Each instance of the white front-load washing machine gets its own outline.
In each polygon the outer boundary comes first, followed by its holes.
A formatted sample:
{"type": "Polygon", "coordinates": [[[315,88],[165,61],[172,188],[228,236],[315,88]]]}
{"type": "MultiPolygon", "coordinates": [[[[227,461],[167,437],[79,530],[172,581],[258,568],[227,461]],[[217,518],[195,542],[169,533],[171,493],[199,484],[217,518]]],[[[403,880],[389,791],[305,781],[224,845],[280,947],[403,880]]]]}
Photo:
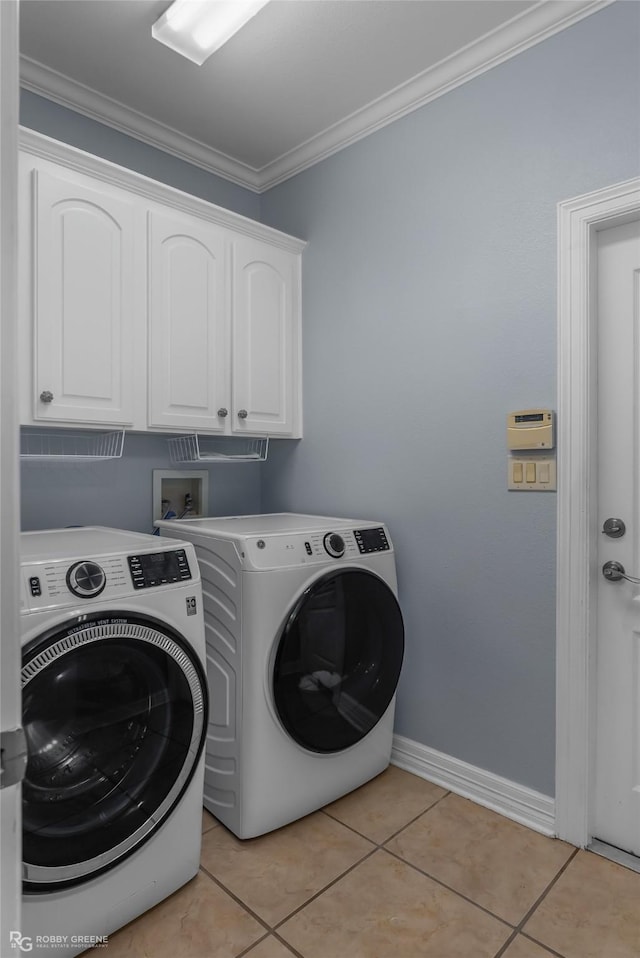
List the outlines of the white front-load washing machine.
{"type": "Polygon", "coordinates": [[[22,939],[40,956],[69,956],[78,954],[159,902],[193,877],[199,868],[205,739],[208,707],[201,584],[193,546],[170,539],[98,527],[82,527],[21,534],[21,604],[23,721],[29,758],[22,787],[23,867],[22,939]]]}
{"type": "Polygon", "coordinates": [[[394,550],[384,523],[292,514],[261,515],[159,522],[163,533],[194,543],[202,578],[211,709],[207,734],[204,805],[241,839],[256,836],[299,818],[349,792],[383,771],[390,762],[395,698],[404,650],[403,620],[398,603],[394,550]]]}

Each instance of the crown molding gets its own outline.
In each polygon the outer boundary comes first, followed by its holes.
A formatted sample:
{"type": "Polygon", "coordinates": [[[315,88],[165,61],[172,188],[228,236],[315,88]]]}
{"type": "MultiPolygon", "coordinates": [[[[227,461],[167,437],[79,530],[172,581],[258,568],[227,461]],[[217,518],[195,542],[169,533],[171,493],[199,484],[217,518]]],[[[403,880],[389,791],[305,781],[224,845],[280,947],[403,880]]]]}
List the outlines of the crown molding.
{"type": "Polygon", "coordinates": [[[259,171],[207,145],[145,115],[25,56],[20,56],[20,84],[22,88],[39,95],[163,151],[255,192],[260,190],[259,171]]]}
{"type": "Polygon", "coordinates": [[[543,0],[534,7],[403,84],[259,170],[260,192],[270,189],[294,175],[388,125],[594,13],[610,5],[616,0],[576,0],[568,13],[566,1],[560,0],[543,0]]]}
{"type": "Polygon", "coordinates": [[[541,1],[496,29],[261,168],[254,168],[181,133],[28,58],[20,57],[21,87],[62,105],[250,190],[259,193],[267,190],[413,111],[611,4],[614,0],[547,0],[541,1]]]}

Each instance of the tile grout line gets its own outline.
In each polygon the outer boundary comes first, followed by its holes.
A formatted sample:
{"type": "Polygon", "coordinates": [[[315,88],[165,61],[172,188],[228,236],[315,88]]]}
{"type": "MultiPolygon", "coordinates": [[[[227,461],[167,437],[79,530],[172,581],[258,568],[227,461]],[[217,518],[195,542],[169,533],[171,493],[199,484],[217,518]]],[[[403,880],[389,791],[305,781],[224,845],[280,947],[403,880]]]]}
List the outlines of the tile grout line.
{"type": "Polygon", "coordinates": [[[232,958],[243,958],[250,953],[252,949],[256,947],[263,942],[269,939],[269,937],[273,937],[287,949],[292,954],[292,958],[305,958],[305,956],[296,949],[278,934],[272,930],[268,934],[254,942],[241,952],[240,952],[232,958]]]}
{"type": "Polygon", "coordinates": [[[221,881],[204,867],[201,863],[200,870],[233,900],[237,904],[252,917],[269,933],[272,931],[272,927],[245,903],[221,881]]]}
{"type": "Polygon", "coordinates": [[[558,952],[549,945],[535,938],[531,935],[521,930],[520,935],[527,940],[550,952],[556,958],[565,958],[567,957],[558,952]]]}
{"type": "Polygon", "coordinates": [[[380,849],[407,866],[463,900],[509,928],[514,930],[514,925],[504,918],[491,911],[484,906],[473,900],[451,886],[424,870],[403,858],[397,853],[381,845],[380,849]]]}
{"type": "Polygon", "coordinates": [[[272,933],[276,940],[283,944],[286,948],[290,950],[296,958],[305,958],[305,956],[300,952],[291,944],[285,939],[275,930],[272,933]]]}
{"type": "MultiPolygon", "coordinates": [[[[268,939],[270,935],[270,931],[268,933],[258,939],[236,955],[232,957],[235,958],[242,958],[249,953],[252,949],[268,939]]],[[[232,958],[230,955],[229,958],[232,958]]]]}
{"type": "Polygon", "coordinates": [[[545,951],[556,958],[566,958],[566,957],[549,946],[535,939],[523,932],[520,932],[521,937],[532,942],[537,945],[545,951]]]}
{"type": "MultiPolygon", "coordinates": [[[[278,922],[272,926],[226,886],[224,882],[211,873],[200,863],[200,869],[205,875],[234,900],[236,904],[257,921],[265,930],[267,934],[258,939],[234,958],[242,958],[254,947],[271,935],[292,951],[296,958],[304,958],[291,944],[278,933],[277,929],[281,927],[288,921],[361,864],[380,850],[386,851],[382,843],[378,843],[339,819],[322,808],[320,811],[333,821],[370,843],[373,847],[361,858],[307,899],[300,905],[278,922]]],[[[385,842],[390,841],[406,828],[427,813],[451,793],[448,791],[386,838],[385,842]]],[[[206,830],[203,835],[212,830],[217,824],[206,830]]]]}
{"type": "MultiPolygon", "coordinates": [[[[360,859],[349,867],[337,877],[333,879],[317,892],[286,916],[274,925],[271,930],[275,931],[280,928],[288,921],[321,896],[328,890],[353,871],[361,864],[375,854],[381,848],[377,845],[373,845],[375,846],[360,859]]],[[[288,947],[292,947],[284,940],[288,947]]]]}
{"type": "MultiPolygon", "coordinates": [[[[382,843],[377,843],[351,826],[343,822],[323,809],[319,809],[329,818],[352,832],[359,837],[364,839],[374,846],[368,853],[327,884],[279,922],[270,929],[277,934],[276,929],[280,928],[288,921],[354,870],[378,851],[387,851],[382,843]]],[[[433,803],[383,841],[387,842],[395,837],[442,801],[451,792],[446,792],[433,803]]],[[[285,939],[281,939],[287,946],[291,947],[285,939]]]]}
{"type": "MultiPolygon", "coordinates": [[[[272,926],[233,892],[219,879],[210,872],[201,863],[200,870],[237,903],[241,908],[262,925],[266,932],[273,934],[298,956],[298,958],[304,958],[283,938],[278,934],[277,929],[302,910],[362,863],[382,847],[372,842],[373,847],[360,859],[347,868],[344,872],[337,876],[279,921],[272,926]]],[[[266,936],[255,941],[250,947],[254,946],[266,936]]],[[[241,955],[246,953],[242,951],[241,955]]]]}
{"type": "Polygon", "coordinates": [[[271,935],[292,951],[296,958],[304,958],[277,930],[335,885],[378,851],[383,851],[399,861],[491,917],[513,931],[493,958],[501,958],[515,938],[521,933],[531,941],[545,948],[558,958],[564,957],[521,930],[576,856],[580,849],[576,848],[517,926],[491,911],[424,870],[406,860],[385,846],[407,828],[438,805],[453,792],[447,791],[431,805],[424,809],[385,839],[382,844],[374,841],[361,832],[337,818],[323,808],[318,810],[334,821],[373,845],[370,851],[323,887],[282,919],[273,925],[269,924],[201,864],[200,869],[244,910],[262,925],[267,933],[234,958],[243,958],[251,949],[271,935]]]}
{"type": "MultiPolygon", "coordinates": [[[[343,822],[321,808],[320,811],[338,824],[352,832],[359,837],[369,842],[373,847],[360,859],[338,875],[280,921],[269,927],[271,931],[277,934],[276,930],[318,898],[361,864],[374,855],[376,851],[385,850],[383,844],[374,841],[351,826],[343,822]]],[[[446,793],[425,809],[384,840],[389,841],[411,824],[434,807],[450,793],[446,793]]],[[[287,946],[291,947],[285,939],[281,939],[287,946]]],[[[243,904],[239,898],[238,903],[243,904]]]]}
{"type": "MultiPolygon", "coordinates": [[[[289,947],[289,943],[278,935],[276,929],[280,928],[289,920],[318,898],[361,864],[374,855],[376,851],[383,851],[395,858],[403,864],[411,868],[508,927],[515,928],[512,924],[428,873],[409,862],[386,847],[384,843],[388,843],[403,831],[442,802],[447,797],[453,793],[447,791],[432,804],[415,816],[385,839],[383,843],[376,843],[362,833],[331,815],[323,809],[318,810],[329,818],[372,844],[373,848],[365,855],[278,922],[271,926],[256,913],[221,881],[201,865],[201,870],[235,901],[241,907],[259,922],[268,932],[273,933],[289,947]]],[[[513,939],[510,935],[508,942],[513,939]]]]}
{"type": "Polygon", "coordinates": [[[522,931],[525,925],[567,869],[578,853],[580,849],[576,847],[572,853],[554,877],[548,884],[540,895],[515,928],[513,933],[493,958],[502,958],[505,952],[518,934],[523,934],[532,941],[549,951],[558,958],[564,958],[561,954],[550,948],[542,942],[536,940],[522,931]]]}
{"type": "Polygon", "coordinates": [[[431,805],[419,813],[385,839],[383,843],[377,843],[351,826],[343,822],[323,809],[319,809],[330,818],[359,836],[372,843],[374,847],[369,853],[329,883],[274,927],[278,928],[348,874],[373,855],[377,851],[382,851],[426,877],[508,927],[515,928],[512,924],[454,889],[425,871],[412,864],[384,846],[407,828],[438,805],[453,792],[447,791],[431,805]]]}
{"type": "MultiPolygon", "coordinates": [[[[296,958],[305,958],[302,954],[295,949],[292,945],[279,935],[274,926],[270,926],[263,918],[252,909],[201,864],[199,869],[218,886],[223,891],[231,897],[241,909],[255,919],[264,929],[266,934],[253,941],[247,948],[237,954],[234,958],[242,958],[256,946],[270,937],[273,936],[290,950],[296,958]]],[[[283,921],[287,921],[286,917],[283,921]]]]}
{"type": "Polygon", "coordinates": [[[382,843],[378,843],[362,832],[358,831],[355,827],[344,822],[325,810],[324,808],[319,810],[332,820],[347,828],[360,837],[365,839],[375,845],[379,848],[383,847],[385,843],[390,841],[398,835],[406,828],[413,824],[421,817],[429,812],[448,796],[452,792],[447,792],[435,800],[433,804],[428,806],[390,835],[384,839],[382,843]]]}

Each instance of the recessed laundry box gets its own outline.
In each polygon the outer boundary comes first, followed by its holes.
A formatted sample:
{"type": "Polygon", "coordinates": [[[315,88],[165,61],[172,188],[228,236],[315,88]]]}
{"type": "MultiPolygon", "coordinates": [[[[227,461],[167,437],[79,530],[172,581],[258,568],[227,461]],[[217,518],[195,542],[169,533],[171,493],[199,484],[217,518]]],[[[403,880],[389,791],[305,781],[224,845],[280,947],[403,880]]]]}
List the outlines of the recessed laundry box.
{"type": "Polygon", "coordinates": [[[403,659],[404,627],[398,602],[394,550],[384,523],[284,513],[278,514],[158,522],[164,536],[175,536],[194,545],[202,578],[211,711],[207,735],[204,805],[240,838],[253,837],[293,821],[355,789],[385,769],[390,761],[396,689],[403,659]]]}

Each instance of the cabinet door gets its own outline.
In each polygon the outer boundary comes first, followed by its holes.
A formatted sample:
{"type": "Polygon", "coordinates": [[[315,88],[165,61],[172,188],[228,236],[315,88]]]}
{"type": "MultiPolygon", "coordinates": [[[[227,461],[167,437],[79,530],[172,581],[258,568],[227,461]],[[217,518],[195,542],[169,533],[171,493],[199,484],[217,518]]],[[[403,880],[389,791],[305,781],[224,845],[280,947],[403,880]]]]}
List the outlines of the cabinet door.
{"type": "Polygon", "coordinates": [[[125,194],[101,184],[99,191],[41,171],[33,171],[34,215],[34,240],[33,303],[35,326],[33,417],[39,421],[131,424],[133,416],[133,327],[135,316],[134,291],[134,207],[125,194]]]}
{"type": "Polygon", "coordinates": [[[293,436],[299,433],[299,257],[254,239],[239,238],[234,242],[233,289],[233,339],[232,362],[233,374],[232,431],[237,432],[293,436]]]}
{"type": "Polygon", "coordinates": [[[149,213],[149,319],[150,365],[149,424],[153,426],[224,432],[229,421],[229,360],[228,307],[225,291],[225,232],[219,228],[176,214],[155,212],[149,213]]]}

